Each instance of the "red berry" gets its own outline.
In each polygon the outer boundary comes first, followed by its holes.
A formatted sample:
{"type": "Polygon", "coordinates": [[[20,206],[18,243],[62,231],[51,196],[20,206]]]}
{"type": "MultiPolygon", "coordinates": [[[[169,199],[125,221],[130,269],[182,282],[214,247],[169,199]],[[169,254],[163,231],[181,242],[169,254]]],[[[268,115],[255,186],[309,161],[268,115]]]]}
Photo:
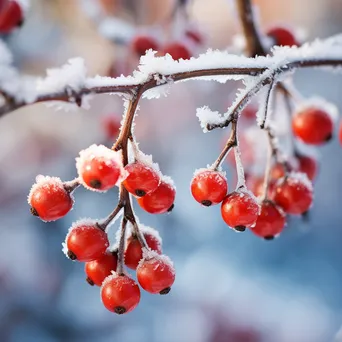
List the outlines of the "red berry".
{"type": "Polygon", "coordinates": [[[163,50],[164,54],[170,54],[174,60],[181,60],[179,59],[187,60],[191,58],[191,54],[190,52],[182,43],[174,42],[175,43],[171,43],[165,46],[163,50]]]}
{"type": "Polygon", "coordinates": [[[313,192],[311,183],[305,174],[301,173],[291,173],[289,176],[279,180],[276,185],[274,191],[273,198],[276,203],[283,208],[285,212],[291,214],[295,215],[299,215],[304,213],[308,211],[312,203],[313,199],[313,192]]]}
{"type": "Polygon", "coordinates": [[[175,195],[176,193],[175,189],[170,183],[163,181],[161,182],[156,190],[142,197],[137,198],[138,204],[146,211],[152,214],[161,214],[172,210],[174,206],[175,195]]]}
{"type": "Polygon", "coordinates": [[[139,303],[140,299],[140,291],[139,287],[135,281],[129,277],[125,275],[119,275],[115,273],[105,279],[101,288],[101,295],[102,301],[104,305],[109,311],[114,312],[118,314],[122,314],[127,313],[135,309],[139,303]]]}
{"type": "Polygon", "coordinates": [[[269,200],[264,200],[261,206],[261,210],[256,222],[255,227],[250,230],[258,236],[262,237],[267,240],[271,240],[275,237],[281,233],[285,225],[285,215],[281,208],[277,206],[274,202],[269,200]]]}
{"type": "Polygon", "coordinates": [[[298,156],[298,162],[299,164],[298,171],[306,174],[308,178],[312,181],[316,176],[318,167],[317,162],[317,161],[313,158],[309,156],[302,155],[298,156]]]}
{"type": "Polygon", "coordinates": [[[170,259],[164,255],[161,256],[155,253],[148,252],[148,256],[143,259],[139,264],[137,268],[137,279],[142,288],[146,291],[153,294],[159,293],[160,294],[166,294],[170,291],[173,284],[175,280],[175,271],[172,263],[170,259]]]}
{"type": "Polygon", "coordinates": [[[109,243],[108,238],[106,233],[97,226],[95,222],[81,220],[73,224],[67,235],[65,243],[67,250],[67,255],[70,259],[85,262],[87,262],[99,259],[106,253],[106,249],[109,247],[109,243]]]}
{"type": "Polygon", "coordinates": [[[119,133],[121,124],[119,119],[113,115],[114,116],[107,116],[103,118],[102,123],[103,130],[105,133],[107,139],[110,140],[116,139],[119,133]]]}
{"type": "Polygon", "coordinates": [[[274,39],[274,41],[275,45],[282,46],[298,46],[300,45],[297,40],[294,33],[289,29],[284,27],[273,27],[267,31],[267,35],[273,39],[274,39]]]}
{"type": "MultiPolygon", "coordinates": [[[[125,256],[125,262],[126,266],[132,269],[136,269],[140,261],[143,257],[143,253],[141,245],[136,236],[132,235],[128,238],[126,245],[125,256]]],[[[147,244],[150,249],[160,254],[162,253],[161,242],[159,237],[149,233],[143,233],[147,244]]]]}
{"type": "Polygon", "coordinates": [[[342,121],[340,122],[339,131],[339,139],[341,146],[342,144],[342,121]]]}
{"type": "MultiPolygon", "coordinates": [[[[264,187],[264,177],[253,176],[249,176],[247,180],[247,185],[248,189],[250,189],[254,195],[258,197],[263,195],[264,187]]],[[[275,184],[275,180],[270,179],[269,187],[268,191],[268,195],[269,197],[272,192],[275,184]]]]}
{"type": "Polygon", "coordinates": [[[112,271],[116,271],[117,265],[117,254],[112,252],[105,254],[99,259],[88,262],[85,265],[85,271],[87,275],[87,281],[90,285],[94,285],[101,286],[105,278],[111,275],[112,271]]]}
{"type": "Polygon", "coordinates": [[[36,182],[32,187],[28,197],[28,202],[31,206],[31,211],[33,215],[38,216],[44,221],[53,221],[58,219],[64,216],[72,209],[73,203],[73,199],[71,195],[64,187],[63,182],[59,178],[55,177],[50,177],[39,176],[36,178],[36,182]]]}
{"type": "Polygon", "coordinates": [[[137,36],[132,40],[131,45],[132,49],[139,57],[145,54],[146,51],[150,49],[157,51],[159,47],[157,43],[154,38],[147,36],[137,36]]]}
{"type": "Polygon", "coordinates": [[[157,172],[152,168],[140,162],[137,162],[126,165],[125,170],[127,171],[128,175],[123,182],[123,184],[127,190],[134,195],[140,197],[150,193],[156,190],[160,182],[160,178],[157,172]]]}
{"type": "Polygon", "coordinates": [[[275,163],[271,168],[271,170],[270,175],[271,179],[276,180],[285,176],[286,170],[285,172],[284,167],[282,163],[275,163]]]}
{"type": "Polygon", "coordinates": [[[205,170],[197,173],[194,177],[191,182],[191,193],[195,200],[205,206],[215,205],[219,203],[223,200],[226,195],[228,190],[228,186],[226,178],[223,176],[221,172],[210,170],[205,170]]]}
{"type": "Polygon", "coordinates": [[[235,191],[227,196],[222,203],[221,210],[221,214],[223,219],[227,225],[233,228],[238,231],[244,231],[248,227],[252,227],[255,223],[257,219],[259,212],[259,206],[256,201],[251,195],[246,192],[242,192],[235,191]]]}
{"type": "Polygon", "coordinates": [[[315,145],[319,145],[330,140],[332,136],[333,130],[333,121],[330,115],[325,111],[321,109],[312,106],[312,107],[307,108],[300,111],[295,114],[292,120],[292,128],[294,135],[305,143],[315,145]]]}
{"type": "Polygon", "coordinates": [[[120,154],[102,145],[93,145],[88,148],[80,152],[80,157],[76,159],[76,165],[79,177],[83,184],[86,188],[98,191],[105,191],[115,186],[119,182],[123,169],[120,154]]]}
{"type": "Polygon", "coordinates": [[[11,0],[4,3],[4,4],[0,10],[0,33],[9,33],[15,28],[21,25],[21,24],[23,20],[23,13],[22,9],[20,5],[17,1],[11,0]]]}

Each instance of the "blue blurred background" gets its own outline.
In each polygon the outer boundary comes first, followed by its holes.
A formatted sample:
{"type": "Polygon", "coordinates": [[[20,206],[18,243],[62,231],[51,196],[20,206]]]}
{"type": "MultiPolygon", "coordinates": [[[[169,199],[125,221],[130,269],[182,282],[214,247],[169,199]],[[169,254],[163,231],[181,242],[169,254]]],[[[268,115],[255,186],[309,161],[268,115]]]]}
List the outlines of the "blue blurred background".
{"type": "MultiPolygon", "coordinates": [[[[248,232],[237,235],[222,222],[219,207],[202,208],[191,197],[189,186],[194,170],[213,162],[220,151],[227,132],[221,130],[203,135],[195,115],[197,107],[207,104],[213,109],[224,111],[233,95],[237,85],[193,81],[173,86],[168,97],[155,100],[142,100],[135,132],[142,150],[152,154],[164,173],[173,177],[177,187],[175,210],[169,215],[149,215],[136,208],[141,222],[158,229],[163,239],[163,251],[173,259],[177,272],[176,282],[168,296],[155,296],[143,293],[139,307],[129,315],[118,316],[106,311],[101,302],[98,288],[89,286],[85,281],[83,265],[66,259],[61,250],[61,244],[71,223],[81,217],[104,218],[117,203],[117,191],[100,194],[77,189],[74,210],[60,221],[47,224],[30,215],[27,194],[37,174],[55,175],[67,181],[76,177],[75,158],[80,150],[94,143],[112,144],[106,139],[101,122],[102,118],[110,114],[119,118],[123,111],[122,100],[115,96],[97,96],[91,102],[91,110],[58,111],[43,104],[23,108],[1,119],[0,126],[0,204],[0,342],[91,342],[120,341],[133,342],[331,342],[342,323],[342,236],[341,223],[342,177],[341,149],[336,139],[318,150],[320,171],[315,184],[315,204],[308,221],[292,218],[282,236],[271,242],[260,240],[248,232]]],[[[16,65],[25,73],[44,75],[46,68],[60,66],[70,57],[81,56],[86,60],[90,75],[105,74],[114,66],[118,73],[133,69],[137,63],[125,46],[125,41],[137,31],[158,35],[158,24],[170,13],[174,0],[120,0],[33,0],[22,29],[4,38],[13,52],[16,65]],[[111,16],[124,20],[104,28],[103,19],[111,16]],[[114,42],[100,35],[99,28],[114,36],[121,36],[114,42]]],[[[307,39],[322,38],[341,31],[342,2],[338,0],[267,1],[257,0],[262,27],[278,22],[301,26],[307,34],[307,39]]],[[[193,0],[188,9],[189,19],[206,34],[206,46],[194,51],[195,55],[209,47],[224,49],[230,44],[239,29],[232,1],[224,0],[193,0]]],[[[342,81],[340,76],[319,71],[297,72],[295,83],[305,97],[318,93],[342,109],[341,91],[342,81]]],[[[230,180],[230,189],[234,188],[234,168],[224,164],[230,180]]],[[[179,34],[176,27],[169,30],[171,36],[179,34]]]]}

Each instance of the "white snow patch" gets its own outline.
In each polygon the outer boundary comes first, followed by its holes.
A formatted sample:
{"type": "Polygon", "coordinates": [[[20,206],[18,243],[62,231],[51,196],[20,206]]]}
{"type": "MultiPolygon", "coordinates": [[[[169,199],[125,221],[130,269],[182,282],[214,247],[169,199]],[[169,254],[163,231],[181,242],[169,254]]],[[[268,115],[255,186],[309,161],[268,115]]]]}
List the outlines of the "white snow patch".
{"type": "Polygon", "coordinates": [[[204,133],[208,132],[208,128],[207,130],[208,125],[214,125],[212,124],[218,125],[223,123],[228,119],[225,117],[217,111],[212,111],[208,106],[204,106],[200,108],[197,108],[196,112],[196,116],[197,116],[200,122],[201,128],[202,128],[204,133]]]}

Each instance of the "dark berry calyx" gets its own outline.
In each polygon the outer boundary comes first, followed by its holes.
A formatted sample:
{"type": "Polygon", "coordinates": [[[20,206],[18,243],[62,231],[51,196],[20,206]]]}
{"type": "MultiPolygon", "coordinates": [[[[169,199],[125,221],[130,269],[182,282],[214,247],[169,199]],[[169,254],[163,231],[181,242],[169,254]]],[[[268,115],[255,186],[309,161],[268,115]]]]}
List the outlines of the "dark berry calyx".
{"type": "Polygon", "coordinates": [[[68,258],[72,260],[76,260],[77,258],[77,257],[72,251],[68,250],[67,253],[68,258]]]}
{"type": "Polygon", "coordinates": [[[168,294],[171,290],[171,287],[168,287],[159,292],[161,294],[159,295],[164,295],[168,294]]]}
{"type": "Polygon", "coordinates": [[[101,182],[99,180],[95,179],[94,179],[90,181],[90,186],[95,189],[100,189],[101,187],[101,182]]]}
{"type": "Polygon", "coordinates": [[[114,308],[114,312],[120,315],[125,313],[126,311],[126,309],[124,308],[125,307],[119,306],[114,308]]]}
{"type": "Polygon", "coordinates": [[[241,225],[239,226],[234,227],[235,230],[239,232],[244,232],[246,229],[246,227],[241,225]]]}
{"type": "Polygon", "coordinates": [[[138,189],[134,191],[136,192],[134,193],[139,197],[141,197],[147,194],[146,193],[144,190],[138,189]]]}
{"type": "Polygon", "coordinates": [[[275,237],[271,235],[267,235],[269,236],[265,236],[264,239],[268,241],[270,241],[274,239],[275,237]]]}
{"type": "Polygon", "coordinates": [[[92,282],[91,278],[87,277],[86,280],[89,285],[94,286],[95,285],[93,281],[92,282]]]}
{"type": "Polygon", "coordinates": [[[205,200],[201,201],[201,204],[207,207],[211,206],[212,204],[213,203],[209,200],[205,200]]]}

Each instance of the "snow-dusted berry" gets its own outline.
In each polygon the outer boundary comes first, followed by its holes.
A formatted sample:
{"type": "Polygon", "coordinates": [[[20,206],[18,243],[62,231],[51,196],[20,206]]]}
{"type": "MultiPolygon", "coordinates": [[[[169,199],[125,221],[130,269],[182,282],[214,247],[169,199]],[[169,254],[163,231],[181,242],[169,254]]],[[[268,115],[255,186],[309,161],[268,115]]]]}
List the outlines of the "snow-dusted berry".
{"type": "Polygon", "coordinates": [[[123,184],[127,190],[134,195],[140,197],[144,196],[156,190],[160,182],[160,178],[158,173],[152,168],[140,162],[135,162],[124,166],[127,173],[127,176],[123,182],[123,184]]]}
{"type": "Polygon", "coordinates": [[[108,252],[99,259],[88,262],[85,263],[85,272],[87,276],[86,280],[90,285],[94,285],[101,286],[105,278],[111,275],[112,271],[116,271],[117,265],[117,253],[113,252],[108,252]]]}
{"type": "Polygon", "coordinates": [[[290,175],[279,180],[276,185],[274,189],[273,199],[285,212],[289,214],[298,215],[303,214],[308,211],[312,204],[313,198],[313,190],[312,185],[310,181],[304,173],[291,173],[290,175]]]}
{"type": "Polygon", "coordinates": [[[222,203],[221,210],[221,214],[223,219],[227,225],[234,229],[238,231],[244,231],[246,227],[250,228],[254,225],[257,219],[259,212],[259,206],[254,197],[246,192],[242,192],[236,191],[226,196],[222,203]]]}
{"type": "Polygon", "coordinates": [[[320,145],[328,141],[332,138],[334,125],[332,118],[329,113],[322,109],[317,107],[312,106],[312,107],[305,108],[299,111],[293,116],[292,123],[292,128],[294,135],[302,141],[307,144],[316,145],[320,145]]]}
{"type": "Polygon", "coordinates": [[[99,259],[106,253],[106,249],[109,247],[109,243],[107,235],[94,221],[88,220],[81,220],[74,223],[70,229],[66,237],[65,244],[65,251],[67,256],[72,260],[76,260],[84,262],[87,262],[99,259]]]}
{"type": "MultiPolygon", "coordinates": [[[[138,239],[135,235],[131,235],[127,240],[125,254],[125,265],[132,269],[136,269],[138,265],[140,260],[142,259],[143,255],[142,247],[138,239]]],[[[160,254],[162,253],[161,241],[158,235],[152,234],[145,231],[143,234],[147,244],[150,249],[160,254]]]]}
{"type": "Polygon", "coordinates": [[[140,291],[139,287],[135,281],[131,278],[125,275],[118,275],[117,273],[113,273],[113,274],[107,277],[104,281],[101,288],[101,295],[102,301],[104,305],[109,311],[114,312],[118,314],[124,314],[134,310],[140,301],[140,291]]]}
{"type": "Polygon", "coordinates": [[[103,130],[107,139],[109,140],[113,140],[116,139],[119,133],[121,124],[119,118],[116,117],[114,113],[113,115],[109,116],[105,116],[102,120],[102,124],[103,130]]]}
{"type": "Polygon", "coordinates": [[[288,28],[280,26],[275,26],[271,28],[265,33],[274,40],[274,45],[283,46],[297,46],[301,45],[299,44],[295,34],[290,28],[288,28]]]}
{"type": "Polygon", "coordinates": [[[197,172],[191,182],[191,193],[195,200],[205,206],[215,205],[219,203],[223,200],[226,195],[228,190],[228,186],[227,181],[224,175],[220,172],[212,170],[205,170],[197,172]]]}
{"type": "Polygon", "coordinates": [[[106,191],[116,185],[121,181],[124,174],[124,171],[121,158],[121,154],[110,149],[102,145],[92,145],[88,148],[81,151],[78,158],[76,158],[76,166],[80,180],[86,188],[97,191],[106,191]]]}
{"type": "Polygon", "coordinates": [[[134,53],[139,57],[145,54],[146,51],[150,49],[157,51],[159,47],[157,41],[152,37],[139,35],[141,36],[138,36],[134,37],[131,43],[131,47],[134,53]]]}
{"type": "Polygon", "coordinates": [[[285,215],[281,208],[277,206],[274,202],[269,200],[266,200],[262,202],[260,214],[258,216],[255,226],[251,230],[254,234],[267,240],[272,240],[281,233],[284,227],[286,222],[285,215]]]}
{"type": "Polygon", "coordinates": [[[164,54],[170,54],[174,60],[181,60],[179,59],[187,60],[191,58],[191,54],[188,48],[183,44],[179,42],[172,42],[165,46],[163,49],[164,54]]]}
{"type": "Polygon", "coordinates": [[[152,214],[160,214],[164,213],[169,212],[173,209],[176,192],[174,186],[170,183],[162,180],[156,190],[142,197],[137,198],[138,204],[146,211],[152,214]]]}
{"type": "Polygon", "coordinates": [[[318,167],[317,161],[312,157],[305,155],[301,155],[297,157],[298,163],[298,171],[306,174],[309,179],[309,180],[313,181],[316,176],[318,167]]]}
{"type": "Polygon", "coordinates": [[[13,0],[9,0],[4,2],[0,9],[0,35],[1,33],[5,34],[9,33],[14,29],[22,24],[23,20],[23,11],[22,7],[18,1],[13,0]]]}
{"type": "Polygon", "coordinates": [[[31,189],[28,198],[28,202],[31,207],[31,211],[33,215],[37,216],[44,221],[54,221],[64,216],[72,209],[73,203],[72,195],[65,189],[63,182],[59,178],[46,176],[46,177],[40,175],[36,177],[36,182],[31,189]]]}
{"type": "Polygon", "coordinates": [[[171,261],[167,256],[163,255],[159,255],[153,252],[144,252],[144,258],[139,264],[136,271],[137,273],[137,279],[140,285],[144,290],[153,294],[166,294],[170,291],[173,284],[175,280],[175,270],[171,261]]]}

